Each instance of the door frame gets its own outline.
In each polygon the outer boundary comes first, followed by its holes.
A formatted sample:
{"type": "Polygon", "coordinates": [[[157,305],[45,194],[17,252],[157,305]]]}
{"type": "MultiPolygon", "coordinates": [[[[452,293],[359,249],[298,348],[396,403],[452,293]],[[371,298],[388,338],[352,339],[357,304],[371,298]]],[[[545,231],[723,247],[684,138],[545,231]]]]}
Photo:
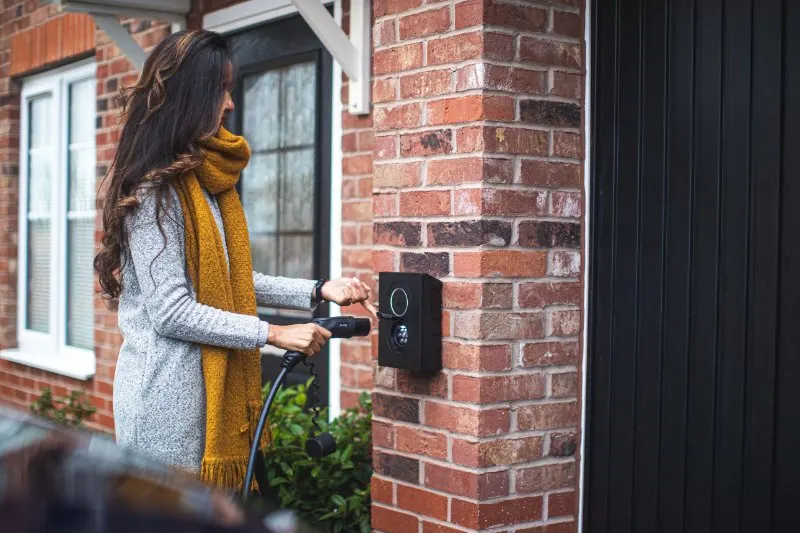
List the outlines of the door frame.
{"type": "MultiPolygon", "coordinates": [[[[342,69],[338,62],[333,61],[331,98],[330,135],[330,203],[327,210],[329,217],[329,262],[328,271],[332,280],[342,276],[342,224],[341,209],[333,208],[342,204],[342,115],[343,107],[339,97],[342,89],[342,69]]],[[[226,35],[279,20],[299,13],[291,2],[280,0],[250,0],[203,15],[203,28],[226,35]]],[[[328,345],[328,397],[329,417],[332,419],[339,415],[341,408],[340,396],[341,386],[341,341],[333,338],[328,345]]],[[[341,25],[342,15],[341,0],[334,0],[333,2],[325,1],[326,5],[333,5],[335,22],[341,25]]],[[[329,303],[329,315],[340,314],[340,309],[337,305],[329,303]]]]}
{"type": "Polygon", "coordinates": [[[578,479],[577,532],[581,533],[585,530],[583,522],[587,503],[585,498],[587,465],[586,458],[586,450],[588,417],[589,357],[588,347],[590,319],[589,310],[591,275],[592,225],[592,180],[594,150],[593,135],[593,113],[594,85],[593,80],[595,63],[593,54],[594,18],[595,1],[591,0],[584,0],[584,62],[585,68],[583,88],[584,101],[583,105],[584,119],[583,129],[584,139],[583,188],[584,199],[583,208],[583,230],[584,236],[583,251],[583,307],[582,311],[583,329],[581,335],[581,408],[578,479]]]}

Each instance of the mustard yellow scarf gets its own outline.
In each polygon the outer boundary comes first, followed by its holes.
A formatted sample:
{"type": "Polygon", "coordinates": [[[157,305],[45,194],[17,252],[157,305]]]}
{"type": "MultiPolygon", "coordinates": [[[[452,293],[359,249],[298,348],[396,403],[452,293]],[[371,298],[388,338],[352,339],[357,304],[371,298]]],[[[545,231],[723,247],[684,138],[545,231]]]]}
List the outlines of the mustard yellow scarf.
{"type": "MultiPolygon", "coordinates": [[[[213,137],[202,142],[204,160],[200,167],[183,175],[178,181],[177,190],[184,217],[186,263],[199,302],[218,309],[253,316],[257,315],[249,237],[244,211],[235,186],[250,157],[250,150],[245,138],[234,135],[223,128],[213,137]],[[227,262],[222,239],[210,208],[203,193],[203,188],[216,197],[222,216],[228,253],[227,262]]],[[[202,344],[201,349],[206,396],[205,451],[201,467],[201,479],[210,484],[231,489],[239,489],[243,486],[248,455],[261,405],[260,350],[233,350],[202,344]]],[[[268,435],[262,437],[262,447],[268,443],[268,435]]]]}

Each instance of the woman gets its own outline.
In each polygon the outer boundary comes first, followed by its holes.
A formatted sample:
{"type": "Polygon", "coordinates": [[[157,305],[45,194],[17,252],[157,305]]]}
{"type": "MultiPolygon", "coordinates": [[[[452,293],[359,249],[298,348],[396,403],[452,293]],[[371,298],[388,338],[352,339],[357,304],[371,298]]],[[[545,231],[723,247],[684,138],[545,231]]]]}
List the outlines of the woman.
{"type": "Polygon", "coordinates": [[[101,287],[106,297],[119,300],[119,326],[124,339],[117,364],[114,388],[114,414],[118,442],[166,463],[192,471],[211,484],[237,489],[242,485],[247,458],[261,404],[260,350],[265,344],[313,355],[321,350],[331,334],[313,324],[286,326],[270,325],[257,318],[257,305],[311,310],[324,299],[343,305],[361,303],[374,315],[367,286],[357,280],[315,281],[270,277],[252,271],[249,238],[242,205],[235,187],[251,155],[246,141],[223,128],[224,116],[234,108],[231,98],[232,67],[226,42],[218,35],[204,30],[171,34],[149,55],[137,85],[123,93],[124,122],[104,208],[103,248],[94,261],[101,287]]]}

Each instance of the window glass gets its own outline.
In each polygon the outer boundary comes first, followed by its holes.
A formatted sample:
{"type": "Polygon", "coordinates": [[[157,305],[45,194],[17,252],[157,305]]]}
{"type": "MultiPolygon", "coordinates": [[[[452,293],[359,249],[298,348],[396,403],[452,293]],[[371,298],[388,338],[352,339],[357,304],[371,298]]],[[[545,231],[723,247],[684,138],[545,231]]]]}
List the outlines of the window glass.
{"type": "Polygon", "coordinates": [[[305,62],[246,76],[243,80],[243,134],[251,146],[252,158],[242,177],[242,197],[250,231],[254,269],[264,274],[306,278],[313,277],[314,265],[315,182],[316,94],[316,62],[305,62]]]}
{"type": "Polygon", "coordinates": [[[51,129],[53,95],[38,96],[29,102],[29,129],[28,134],[29,146],[27,155],[28,167],[27,230],[27,310],[26,319],[27,329],[43,333],[50,332],[51,277],[52,221],[51,210],[52,206],[51,187],[53,176],[53,151],[51,129]]]}
{"type": "Polygon", "coordinates": [[[67,275],[67,289],[66,340],[68,345],[88,349],[93,349],[94,325],[94,273],[93,269],[95,214],[96,161],[94,124],[95,118],[95,88],[93,78],[70,84],[69,95],[68,159],[69,163],[68,173],[67,243],[66,271],[67,275]]]}

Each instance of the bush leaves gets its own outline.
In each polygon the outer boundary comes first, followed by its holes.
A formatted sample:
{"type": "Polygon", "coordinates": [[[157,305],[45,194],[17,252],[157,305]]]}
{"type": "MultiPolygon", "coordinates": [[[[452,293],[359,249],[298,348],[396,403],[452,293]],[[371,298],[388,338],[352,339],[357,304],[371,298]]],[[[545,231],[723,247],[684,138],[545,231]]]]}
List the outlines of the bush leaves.
{"type": "MultiPolygon", "coordinates": [[[[282,507],[296,512],[305,519],[333,533],[343,532],[366,533],[371,531],[370,520],[371,503],[369,485],[372,473],[371,404],[369,395],[365,393],[359,398],[359,407],[346,410],[329,425],[326,408],[322,410],[318,421],[322,431],[330,431],[338,443],[337,451],[323,459],[312,459],[305,452],[305,442],[312,425],[310,413],[304,409],[310,380],[304,384],[281,389],[276,397],[269,416],[273,440],[264,455],[271,488],[270,494],[282,507]]],[[[266,383],[264,397],[271,384],[266,383]]]]}

